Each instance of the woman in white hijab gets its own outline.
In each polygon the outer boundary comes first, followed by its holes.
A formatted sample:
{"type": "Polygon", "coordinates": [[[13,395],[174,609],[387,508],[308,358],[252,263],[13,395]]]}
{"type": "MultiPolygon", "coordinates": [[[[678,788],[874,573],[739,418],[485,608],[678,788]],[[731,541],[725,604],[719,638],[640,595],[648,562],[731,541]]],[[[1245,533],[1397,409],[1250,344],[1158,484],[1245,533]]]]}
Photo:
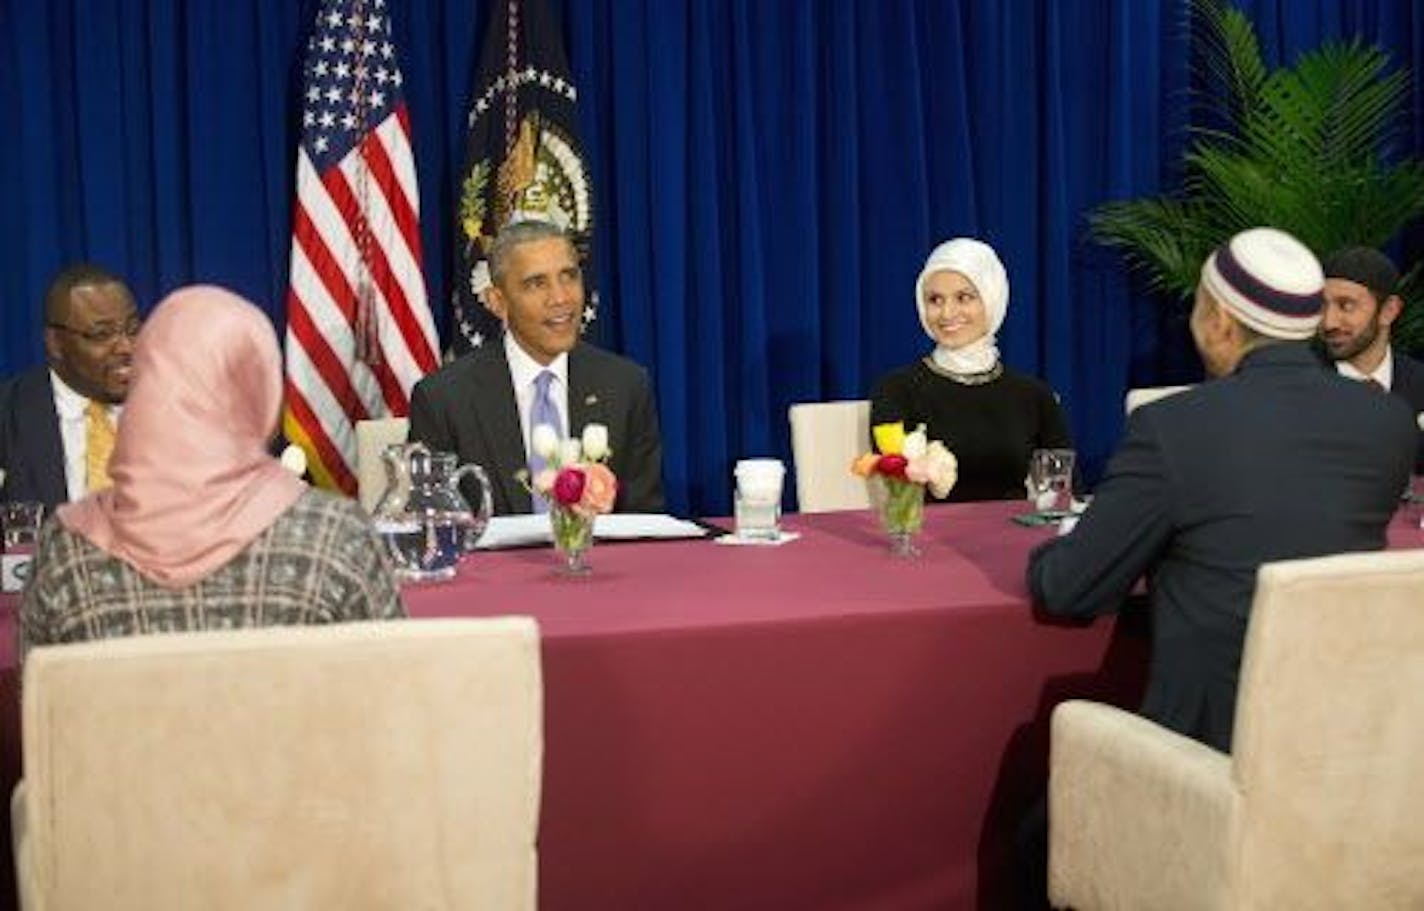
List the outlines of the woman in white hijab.
{"type": "Polygon", "coordinates": [[[1052,390],[1038,379],[1004,368],[994,338],[1006,315],[1009,293],[1006,271],[992,248],[976,239],[957,238],[939,245],[929,256],[916,282],[915,299],[923,329],[936,345],[930,354],[881,378],[872,394],[872,425],[901,421],[908,430],[925,423],[929,438],[941,440],[958,458],[959,478],[949,500],[1022,499],[1030,455],[1036,448],[1072,448],[1065,421],[1052,390]]]}

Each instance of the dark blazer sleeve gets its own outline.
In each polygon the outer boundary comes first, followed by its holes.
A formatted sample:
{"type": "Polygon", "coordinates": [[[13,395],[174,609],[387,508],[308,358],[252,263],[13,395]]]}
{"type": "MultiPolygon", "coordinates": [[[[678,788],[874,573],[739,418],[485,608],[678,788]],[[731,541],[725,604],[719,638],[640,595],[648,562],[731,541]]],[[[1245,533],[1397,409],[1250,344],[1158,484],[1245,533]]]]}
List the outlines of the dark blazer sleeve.
{"type": "Polygon", "coordinates": [[[1126,436],[1090,506],[1071,533],[1040,545],[1030,556],[1026,578],[1035,603],[1053,615],[1086,617],[1116,610],[1139,579],[1156,560],[1171,538],[1172,522],[1166,467],[1161,445],[1151,427],[1150,410],[1138,410],[1129,420],[1126,436]]]}
{"type": "Polygon", "coordinates": [[[9,500],[6,491],[11,462],[11,436],[10,429],[13,406],[15,379],[9,378],[0,383],[0,470],[6,473],[7,479],[0,481],[0,500],[9,500]]]}
{"type": "Polygon", "coordinates": [[[6,475],[0,497],[5,500],[39,500],[49,509],[68,500],[63,444],[47,366],[42,365],[17,376],[5,384],[5,391],[0,394],[0,467],[4,468],[6,475]]]}
{"type": "Polygon", "coordinates": [[[631,391],[628,421],[628,437],[619,475],[620,487],[615,506],[618,512],[645,513],[659,513],[665,509],[662,485],[662,472],[660,426],[651,384],[645,371],[639,368],[636,381],[631,391]]]}
{"type": "Polygon", "coordinates": [[[1421,414],[1424,414],[1424,364],[1417,360],[1395,350],[1395,372],[1391,392],[1406,400],[1415,419],[1418,436],[1416,442],[1416,457],[1413,471],[1417,475],[1424,475],[1424,428],[1418,425],[1421,414]]]}
{"type": "Polygon", "coordinates": [[[413,442],[418,441],[437,451],[455,451],[455,438],[447,417],[437,403],[438,393],[432,389],[434,379],[429,377],[418,381],[412,392],[409,413],[409,423],[408,439],[413,442]]]}

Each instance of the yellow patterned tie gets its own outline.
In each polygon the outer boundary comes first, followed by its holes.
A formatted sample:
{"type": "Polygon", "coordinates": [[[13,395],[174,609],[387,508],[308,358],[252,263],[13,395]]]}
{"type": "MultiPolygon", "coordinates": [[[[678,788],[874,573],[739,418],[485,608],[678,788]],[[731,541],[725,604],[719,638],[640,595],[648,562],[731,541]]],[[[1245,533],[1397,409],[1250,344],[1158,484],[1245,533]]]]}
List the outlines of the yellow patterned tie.
{"type": "Polygon", "coordinates": [[[109,487],[111,482],[108,472],[108,463],[114,447],[116,434],[115,427],[107,408],[103,403],[91,400],[86,409],[86,491],[90,493],[109,487]]]}

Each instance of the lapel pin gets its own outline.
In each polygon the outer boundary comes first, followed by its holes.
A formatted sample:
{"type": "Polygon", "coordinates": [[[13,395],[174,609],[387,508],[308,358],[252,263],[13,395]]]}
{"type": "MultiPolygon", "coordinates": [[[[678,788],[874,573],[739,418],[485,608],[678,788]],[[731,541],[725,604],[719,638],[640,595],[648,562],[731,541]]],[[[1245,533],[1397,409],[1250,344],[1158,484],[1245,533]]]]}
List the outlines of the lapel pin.
{"type": "Polygon", "coordinates": [[[594,405],[598,403],[598,398],[596,394],[590,394],[585,397],[584,404],[589,406],[594,405]]]}

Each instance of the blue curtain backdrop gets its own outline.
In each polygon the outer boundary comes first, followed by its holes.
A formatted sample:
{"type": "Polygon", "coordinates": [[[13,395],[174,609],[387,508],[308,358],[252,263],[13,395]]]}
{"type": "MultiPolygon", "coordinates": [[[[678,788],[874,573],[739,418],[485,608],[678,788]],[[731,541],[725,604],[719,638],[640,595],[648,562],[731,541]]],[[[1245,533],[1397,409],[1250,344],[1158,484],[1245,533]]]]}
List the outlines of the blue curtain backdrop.
{"type": "MultiPolygon", "coordinates": [[[[974,0],[581,0],[558,4],[581,96],[580,117],[596,180],[602,313],[593,336],[650,367],[658,388],[671,507],[700,515],[729,512],[730,464],[741,455],[789,455],[786,409],[792,402],[864,396],[877,375],[927,349],[912,303],[912,282],[929,247],[950,235],[975,234],[996,246],[1009,269],[1013,296],[1000,343],[1010,364],[1049,379],[1063,399],[1090,476],[1098,471],[1119,434],[1124,388],[1183,377],[1195,369],[1181,323],[1126,279],[1116,259],[1084,239],[1084,214],[1103,199],[1154,193],[1174,180],[1189,116],[1188,44],[1182,2],[974,0]]],[[[40,362],[40,300],[50,276],[68,260],[93,258],[128,276],[145,310],[172,288],[195,280],[223,283],[256,300],[283,328],[299,64],[315,0],[0,0],[0,165],[3,322],[0,374],[40,362]]],[[[438,320],[445,326],[452,199],[461,151],[464,110],[489,0],[391,0],[415,131],[427,273],[438,320]]],[[[1411,0],[1247,0],[1270,58],[1279,62],[1327,37],[1360,33],[1415,69],[1411,148],[1424,150],[1424,15],[1411,0]]]]}

